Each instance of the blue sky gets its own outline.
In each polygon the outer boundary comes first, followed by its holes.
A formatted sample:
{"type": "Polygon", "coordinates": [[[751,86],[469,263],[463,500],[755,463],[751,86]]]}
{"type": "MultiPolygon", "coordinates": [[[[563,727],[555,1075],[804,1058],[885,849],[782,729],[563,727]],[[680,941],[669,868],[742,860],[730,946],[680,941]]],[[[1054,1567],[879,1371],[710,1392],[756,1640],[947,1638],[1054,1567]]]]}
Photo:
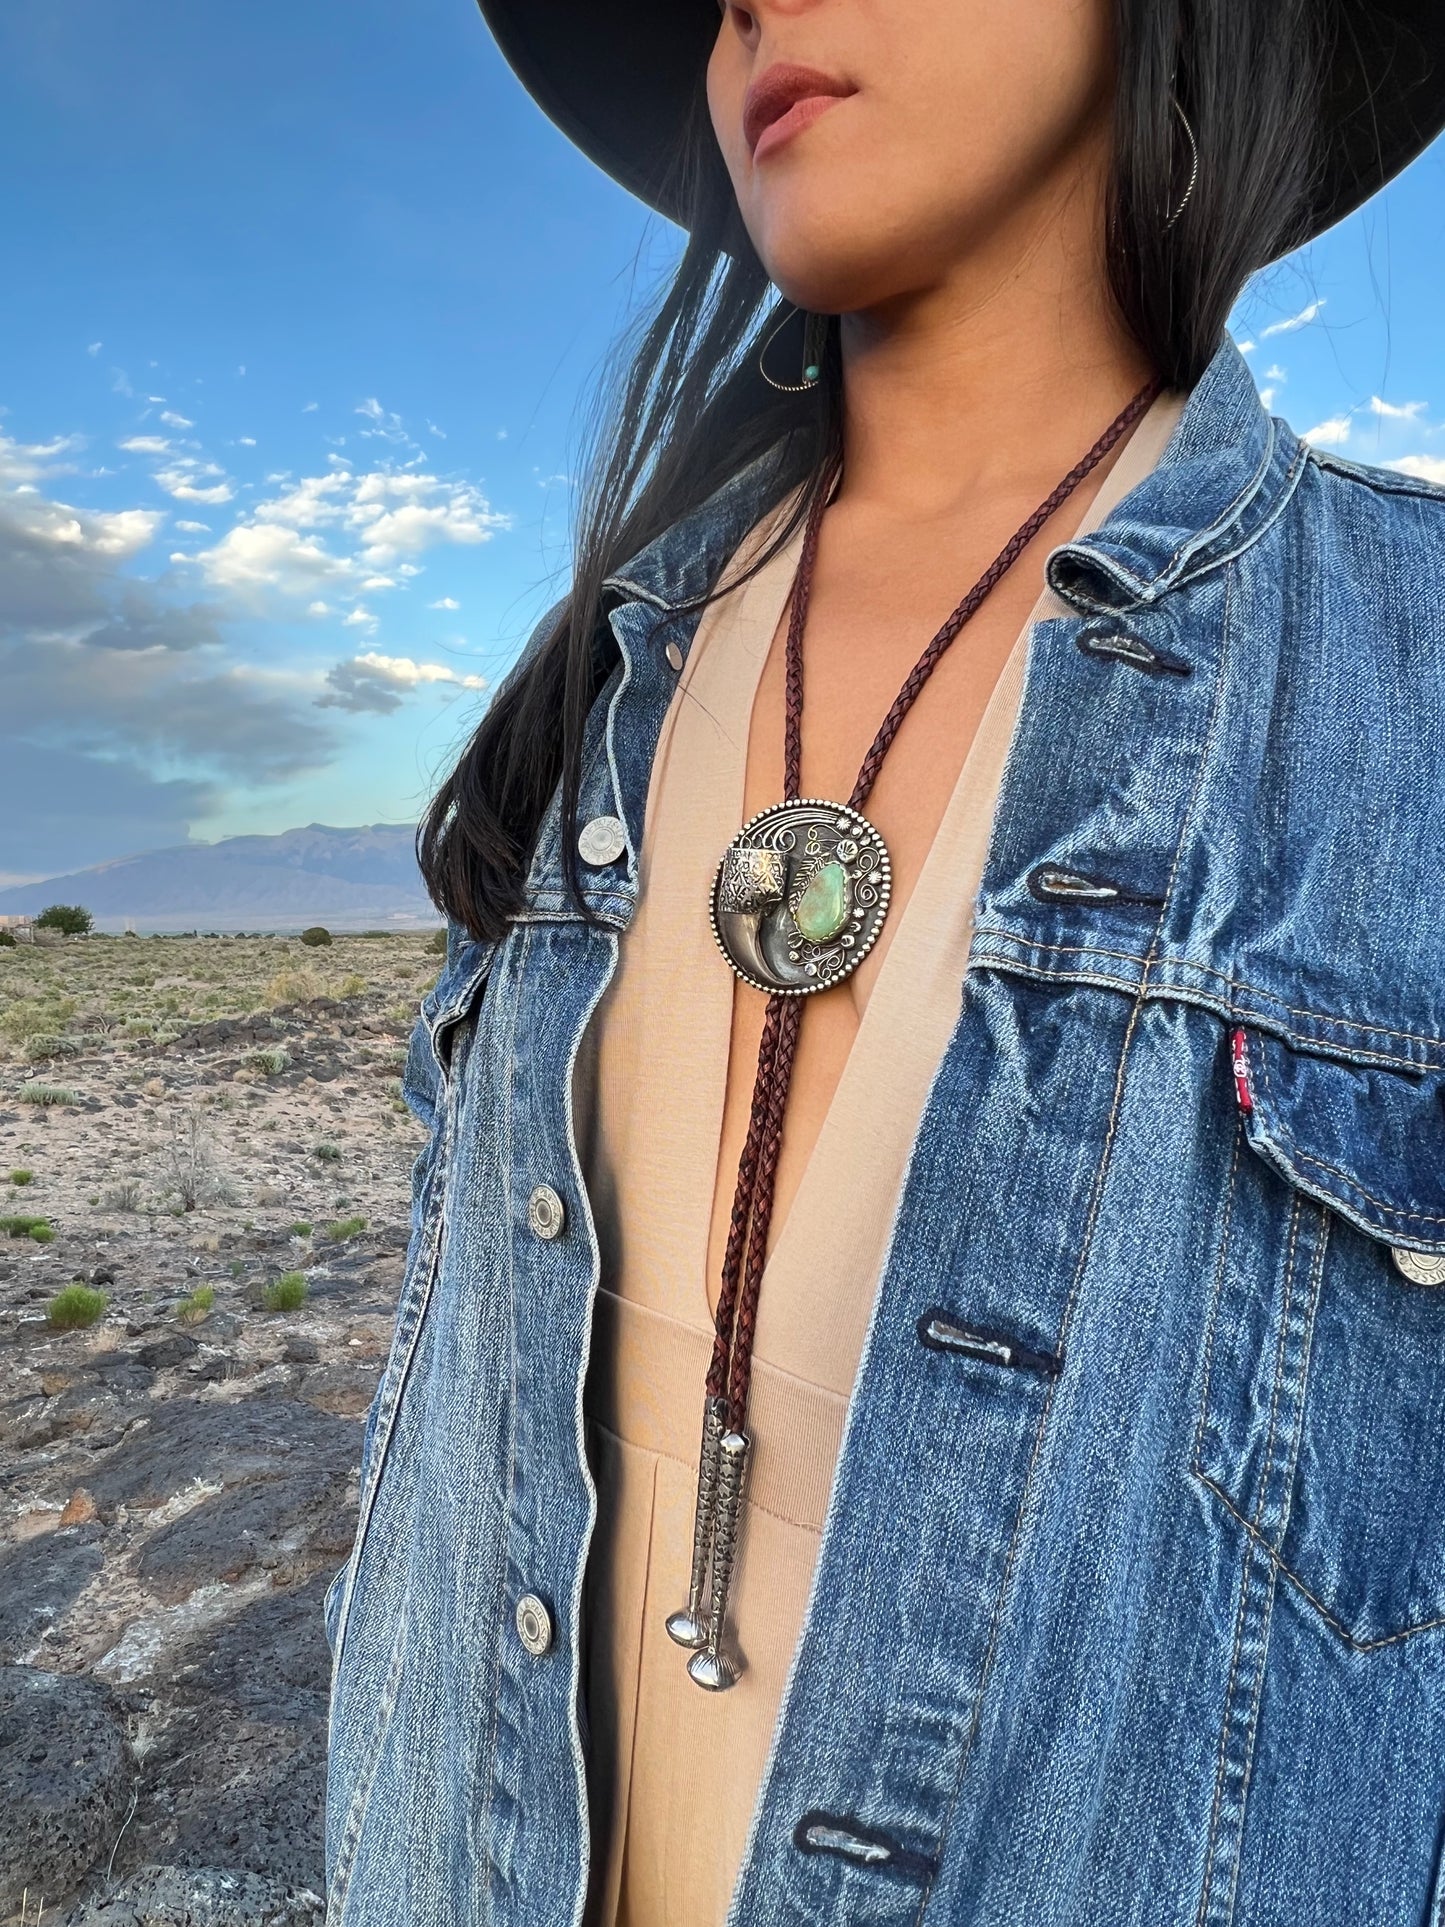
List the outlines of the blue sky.
{"type": "MultiPolygon", "coordinates": [[[[0,226],[0,812],[0,879],[43,875],[182,840],[327,822],[409,821],[564,573],[579,410],[640,280],[665,264],[676,238],[579,157],[534,108],[496,54],[470,0],[285,0],[225,8],[186,0],[52,0],[0,13],[0,163],[11,186],[0,226]]],[[[1235,328],[1276,413],[1358,460],[1405,463],[1445,481],[1445,395],[1437,321],[1445,294],[1445,151],[1439,144],[1382,197],[1248,293],[1235,328]]]]}

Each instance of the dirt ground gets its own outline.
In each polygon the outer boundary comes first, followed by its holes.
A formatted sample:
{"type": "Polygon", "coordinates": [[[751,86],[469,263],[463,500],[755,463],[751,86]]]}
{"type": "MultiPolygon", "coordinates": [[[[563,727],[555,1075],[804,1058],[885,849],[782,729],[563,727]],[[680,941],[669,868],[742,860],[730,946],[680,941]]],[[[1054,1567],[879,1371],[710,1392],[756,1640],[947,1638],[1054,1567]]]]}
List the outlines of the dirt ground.
{"type": "Polygon", "coordinates": [[[386,934],[307,949],[297,938],[92,938],[0,950],[0,1921],[91,1927],[258,1927],[321,1922],[325,1708],[329,1660],[320,1621],[321,1592],[351,1547],[362,1423],[387,1349],[406,1245],[410,1169],[421,1135],[401,1100],[399,1078],[418,1001],[440,965],[428,937],[386,934]],[[94,1324],[57,1330],[51,1304],[77,1283],[106,1297],[94,1324]]]}

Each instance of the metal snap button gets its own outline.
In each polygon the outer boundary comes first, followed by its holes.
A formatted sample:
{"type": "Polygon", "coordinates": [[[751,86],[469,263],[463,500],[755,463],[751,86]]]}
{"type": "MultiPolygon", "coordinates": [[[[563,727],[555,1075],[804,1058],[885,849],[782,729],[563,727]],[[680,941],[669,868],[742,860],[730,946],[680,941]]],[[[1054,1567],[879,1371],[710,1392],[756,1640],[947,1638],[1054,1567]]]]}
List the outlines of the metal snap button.
{"type": "Polygon", "coordinates": [[[601,815],[590,820],[582,827],[578,839],[578,849],[583,861],[597,868],[614,862],[626,850],[626,830],[620,818],[610,815],[601,815]]]}
{"type": "Polygon", "coordinates": [[[535,1594],[527,1593],[519,1599],[516,1607],[515,1618],[518,1635],[526,1651],[534,1657],[543,1657],[553,1644],[554,1630],[551,1615],[544,1601],[535,1594]]]}
{"type": "Polygon", "coordinates": [[[684,661],[683,653],[679,645],[674,641],[668,641],[665,650],[666,659],[674,671],[681,671],[684,661]]]}
{"type": "Polygon", "coordinates": [[[561,1197],[550,1185],[540,1184],[532,1192],[529,1198],[527,1211],[529,1226],[538,1237],[549,1240],[557,1237],[563,1228],[565,1211],[561,1197]]]}
{"type": "Polygon", "coordinates": [[[1445,1254],[1421,1252],[1405,1248],[1392,1248],[1392,1255],[1397,1269],[1412,1283],[1428,1286],[1445,1286],[1445,1254]]]}

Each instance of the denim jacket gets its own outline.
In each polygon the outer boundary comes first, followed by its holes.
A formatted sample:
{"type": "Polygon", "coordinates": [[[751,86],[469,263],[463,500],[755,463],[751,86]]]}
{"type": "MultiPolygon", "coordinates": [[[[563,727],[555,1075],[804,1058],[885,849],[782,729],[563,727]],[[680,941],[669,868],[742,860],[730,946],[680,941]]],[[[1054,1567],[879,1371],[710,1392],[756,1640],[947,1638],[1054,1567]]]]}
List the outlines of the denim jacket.
{"type": "MultiPolygon", "coordinates": [[[[1035,624],[953,1031],[913,1141],[846,1423],[813,1583],[728,1919],[736,1927],[1445,1927],[1445,490],[1311,449],[1264,410],[1239,351],[1225,338],[1154,472],[1088,536],[1053,551],[1046,569],[1069,613],[1035,624]]],[[[429,1137],[415,1165],[411,1244],[389,1360],[366,1423],[357,1541],[324,1601],[334,1660],[327,1822],[330,1927],[577,1927],[588,1881],[587,1720],[579,1689],[579,1607],[595,1503],[583,1442],[582,1393],[600,1256],[572,1129],[571,1066],[633,916],[650,761],[698,613],[684,610],[784,485],[766,456],[618,572],[607,602],[619,657],[589,716],[580,820],[619,818],[622,853],[584,869],[590,924],[563,893],[558,798],[541,826],[521,912],[496,946],[457,931],[412,1039],[404,1088],[429,1137]],[[561,1220],[528,1206],[542,1185],[561,1199],[561,1220]]]]}

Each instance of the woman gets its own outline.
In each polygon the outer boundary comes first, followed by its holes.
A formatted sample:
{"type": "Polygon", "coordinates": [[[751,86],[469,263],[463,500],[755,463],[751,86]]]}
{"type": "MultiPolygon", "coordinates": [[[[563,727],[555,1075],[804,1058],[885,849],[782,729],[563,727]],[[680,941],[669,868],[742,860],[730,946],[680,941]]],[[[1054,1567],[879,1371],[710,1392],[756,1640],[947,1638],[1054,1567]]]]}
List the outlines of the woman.
{"type": "Polygon", "coordinates": [[[1445,495],[1311,451],[1264,412],[1224,321],[1247,275],[1367,196],[1445,123],[1445,27],[1417,0],[734,0],[483,1],[504,49],[547,109],[603,164],[683,220],[689,243],[603,432],[567,601],[544,620],[428,815],[420,852],[451,941],[412,1043],[405,1088],[429,1135],[416,1167],[412,1244],[390,1361],[366,1426],[358,1540],[325,1601],[335,1660],[328,1825],[330,1919],[339,1926],[700,1927],[939,1921],[985,1927],[1417,1927],[1445,1919],[1445,920],[1437,913],[1445,768],[1445,495]]]}

